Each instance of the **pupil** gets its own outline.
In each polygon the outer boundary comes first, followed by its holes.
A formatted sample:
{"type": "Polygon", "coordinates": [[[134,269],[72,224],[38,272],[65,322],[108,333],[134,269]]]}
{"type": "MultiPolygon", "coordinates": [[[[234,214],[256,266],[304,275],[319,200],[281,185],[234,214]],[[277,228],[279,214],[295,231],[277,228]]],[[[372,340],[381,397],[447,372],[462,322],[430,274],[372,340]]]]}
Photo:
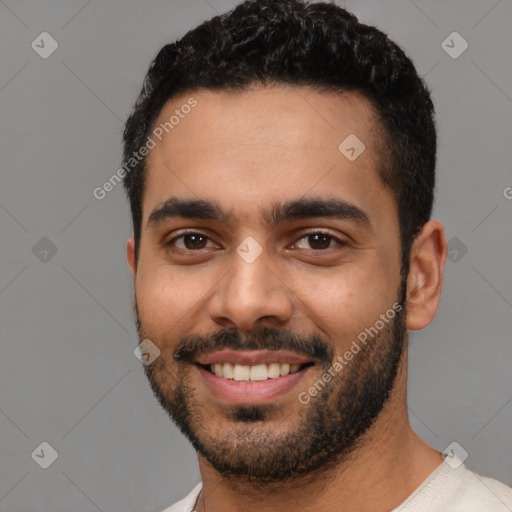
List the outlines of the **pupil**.
{"type": "Polygon", "coordinates": [[[310,235],[310,244],[314,246],[316,244],[317,248],[320,245],[322,249],[328,248],[330,241],[328,236],[324,234],[318,233],[316,234],[310,235]]]}
{"type": "Polygon", "coordinates": [[[189,234],[191,235],[186,235],[184,240],[186,245],[188,249],[195,249],[200,248],[199,246],[203,243],[204,245],[204,238],[206,238],[202,235],[194,234],[189,234]]]}

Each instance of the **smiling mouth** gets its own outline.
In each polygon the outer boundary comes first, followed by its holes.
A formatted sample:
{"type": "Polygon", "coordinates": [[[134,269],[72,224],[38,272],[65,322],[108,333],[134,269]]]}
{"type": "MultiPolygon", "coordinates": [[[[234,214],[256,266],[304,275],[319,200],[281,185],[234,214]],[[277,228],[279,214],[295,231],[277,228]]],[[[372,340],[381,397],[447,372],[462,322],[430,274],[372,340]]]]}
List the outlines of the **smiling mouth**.
{"type": "Polygon", "coordinates": [[[203,364],[197,363],[196,364],[209,372],[217,376],[228,380],[241,381],[262,381],[282,377],[299,372],[305,368],[314,365],[313,361],[299,365],[300,364],[277,363],[250,365],[243,365],[228,363],[203,364]]]}

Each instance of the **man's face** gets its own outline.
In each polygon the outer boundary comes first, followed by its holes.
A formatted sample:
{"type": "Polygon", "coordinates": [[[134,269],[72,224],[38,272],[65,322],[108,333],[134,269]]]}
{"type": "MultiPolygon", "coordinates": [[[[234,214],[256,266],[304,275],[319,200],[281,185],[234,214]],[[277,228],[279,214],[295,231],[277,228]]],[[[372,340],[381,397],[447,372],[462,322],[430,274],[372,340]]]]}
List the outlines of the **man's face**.
{"type": "Polygon", "coordinates": [[[396,312],[404,292],[400,272],[401,252],[396,204],[376,173],[378,158],[373,132],[374,113],[366,99],[352,94],[318,94],[308,89],[283,86],[240,93],[195,92],[172,99],[164,108],[154,126],[167,121],[192,95],[198,103],[149,153],[144,194],[140,252],[134,280],[139,339],[150,339],[160,350],[160,356],[145,370],[156,397],[199,452],[222,474],[270,481],[283,480],[326,466],[348,453],[380,413],[393,386],[405,335],[405,311],[396,312]],[[352,144],[338,146],[352,133],[367,147],[354,161],[352,144]],[[216,363],[219,376],[209,372],[210,364],[216,363]],[[321,378],[331,367],[331,379],[321,378]],[[183,202],[202,202],[177,208],[183,202]],[[293,372],[285,376],[289,363],[293,372]]]}

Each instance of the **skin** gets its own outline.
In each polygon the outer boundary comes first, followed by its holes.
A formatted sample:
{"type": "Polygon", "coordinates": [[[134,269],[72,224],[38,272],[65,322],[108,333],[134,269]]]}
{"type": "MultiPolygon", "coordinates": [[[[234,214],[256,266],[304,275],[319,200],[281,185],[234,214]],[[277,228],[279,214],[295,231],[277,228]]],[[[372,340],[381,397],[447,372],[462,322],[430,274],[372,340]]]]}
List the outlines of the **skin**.
{"type": "MultiPolygon", "coordinates": [[[[400,282],[400,250],[397,208],[390,191],[384,187],[375,170],[379,156],[373,151],[376,116],[369,102],[357,93],[320,94],[303,87],[280,86],[255,88],[243,93],[196,91],[174,98],[165,105],[156,123],[164,122],[193,95],[199,104],[148,154],[139,260],[135,262],[133,237],[127,243],[127,258],[133,277],[140,319],[145,335],[160,347],[162,361],[170,361],[179,338],[190,333],[210,334],[222,328],[235,328],[247,332],[263,326],[320,334],[339,356],[348,350],[353,339],[393,305],[400,282]],[[334,197],[348,201],[368,213],[371,229],[347,219],[315,218],[288,221],[269,230],[259,216],[273,204],[305,197],[334,197]],[[153,227],[146,226],[150,213],[172,195],[180,198],[213,200],[233,215],[229,224],[208,220],[170,219],[153,227]],[[178,236],[188,227],[210,238],[201,250],[186,249],[183,238],[175,242],[174,250],[161,244],[178,236]],[[338,144],[352,133],[365,143],[367,149],[352,163],[338,151],[338,144]],[[323,250],[310,246],[307,235],[317,228],[347,244],[323,250]],[[252,264],[246,263],[235,250],[248,235],[254,238],[264,250],[252,264]]],[[[407,349],[389,401],[354,451],[325,473],[275,485],[259,486],[223,477],[199,454],[203,491],[195,508],[201,512],[258,510],[263,512],[276,510],[276,491],[281,512],[303,510],[385,512],[401,504],[442,462],[441,454],[422,441],[410,427],[407,408],[407,349]]],[[[408,330],[421,330],[433,320],[440,301],[447,250],[443,226],[438,220],[427,222],[413,244],[407,281],[406,326],[408,330]]],[[[314,384],[322,373],[312,368],[299,388],[276,399],[278,414],[271,422],[251,424],[253,434],[283,435],[295,427],[304,409],[296,394],[314,384]]],[[[219,402],[212,397],[196,371],[188,374],[207,427],[212,438],[243,427],[225,416],[219,402]]]]}

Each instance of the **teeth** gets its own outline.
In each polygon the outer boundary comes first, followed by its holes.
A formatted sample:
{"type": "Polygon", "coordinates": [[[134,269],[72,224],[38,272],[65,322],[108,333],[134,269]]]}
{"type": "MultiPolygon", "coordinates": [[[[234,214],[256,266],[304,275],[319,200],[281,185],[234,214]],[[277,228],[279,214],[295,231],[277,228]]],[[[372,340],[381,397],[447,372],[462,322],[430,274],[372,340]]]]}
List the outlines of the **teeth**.
{"type": "Polygon", "coordinates": [[[226,363],[224,364],[217,363],[209,365],[211,370],[217,376],[238,381],[262,381],[269,378],[271,379],[295,373],[300,370],[300,365],[290,365],[286,363],[282,364],[277,363],[253,365],[253,366],[226,363]]]}
{"type": "Polygon", "coordinates": [[[222,372],[220,376],[222,376],[229,379],[233,379],[234,377],[234,367],[231,363],[227,363],[223,365],[220,365],[222,369],[222,372]]]}
{"type": "Polygon", "coordinates": [[[262,380],[266,380],[268,377],[268,369],[266,364],[262,364],[258,365],[252,366],[250,368],[250,380],[257,381],[262,380]]]}
{"type": "Polygon", "coordinates": [[[268,365],[268,377],[271,378],[275,378],[280,376],[280,369],[281,365],[277,363],[273,363],[268,365]]]}
{"type": "Polygon", "coordinates": [[[245,380],[249,380],[250,376],[250,366],[234,365],[234,368],[233,377],[235,381],[245,380]]]}
{"type": "Polygon", "coordinates": [[[213,371],[216,375],[222,377],[223,375],[223,365],[217,363],[212,366],[214,366],[213,371]]]}

